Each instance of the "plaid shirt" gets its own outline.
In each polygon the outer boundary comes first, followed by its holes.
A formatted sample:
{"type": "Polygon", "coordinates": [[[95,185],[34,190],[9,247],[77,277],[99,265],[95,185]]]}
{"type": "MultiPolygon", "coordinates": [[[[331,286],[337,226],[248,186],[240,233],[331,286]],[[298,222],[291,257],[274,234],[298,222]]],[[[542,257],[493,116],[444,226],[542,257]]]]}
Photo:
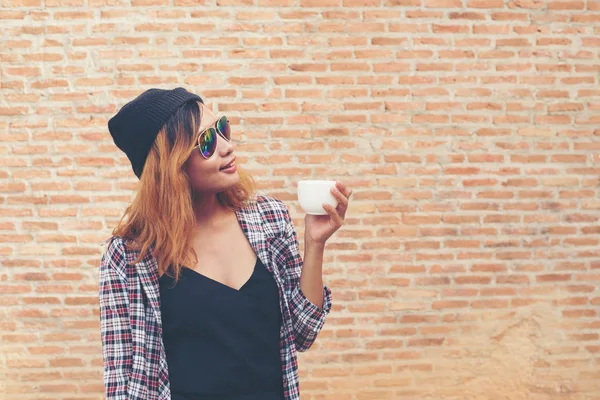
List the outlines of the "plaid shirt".
{"type": "MultiPolygon", "coordinates": [[[[171,398],[167,363],[162,338],[161,315],[157,264],[151,250],[138,264],[127,266],[137,258],[139,252],[126,248],[123,238],[111,237],[105,243],[109,243],[101,261],[99,288],[101,334],[103,350],[105,393],[108,400],[167,400],[171,398]]],[[[306,298],[298,285],[303,263],[299,250],[298,239],[287,208],[282,201],[265,196],[259,196],[243,209],[236,211],[238,221],[251,246],[273,277],[278,286],[283,321],[280,335],[281,357],[285,400],[296,400],[300,398],[297,351],[303,352],[309,349],[323,326],[331,307],[331,291],[327,286],[323,288],[324,302],[322,310],[306,298]]]]}

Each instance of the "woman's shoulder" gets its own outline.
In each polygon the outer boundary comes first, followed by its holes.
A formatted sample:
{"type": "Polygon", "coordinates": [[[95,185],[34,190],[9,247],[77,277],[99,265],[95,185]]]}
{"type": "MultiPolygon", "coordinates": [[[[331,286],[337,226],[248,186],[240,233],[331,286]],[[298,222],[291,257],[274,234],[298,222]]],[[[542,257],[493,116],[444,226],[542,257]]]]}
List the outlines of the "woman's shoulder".
{"type": "Polygon", "coordinates": [[[117,253],[123,253],[127,247],[125,238],[118,236],[113,235],[104,241],[101,245],[103,251],[103,255],[109,252],[112,254],[117,253]]]}
{"type": "Polygon", "coordinates": [[[110,236],[102,245],[103,251],[101,263],[101,268],[111,268],[121,275],[126,277],[126,268],[131,258],[130,251],[128,247],[128,241],[124,238],[120,236],[110,236]]]}
{"type": "Polygon", "coordinates": [[[257,196],[256,200],[260,211],[260,218],[266,231],[277,237],[282,237],[289,238],[293,236],[294,228],[289,209],[285,202],[279,199],[270,196],[263,195],[257,196]]]}
{"type": "Polygon", "coordinates": [[[275,220],[280,220],[285,221],[289,219],[289,210],[287,205],[281,200],[271,196],[261,194],[256,196],[256,202],[260,211],[262,215],[268,219],[275,220]]]}

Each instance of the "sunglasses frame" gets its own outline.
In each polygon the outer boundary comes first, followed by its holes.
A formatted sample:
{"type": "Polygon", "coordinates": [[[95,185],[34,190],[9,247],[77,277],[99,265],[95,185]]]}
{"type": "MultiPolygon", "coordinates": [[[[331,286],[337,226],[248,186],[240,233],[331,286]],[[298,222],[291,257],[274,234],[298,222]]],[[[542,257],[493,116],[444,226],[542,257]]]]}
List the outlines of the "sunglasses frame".
{"type": "MultiPolygon", "coordinates": [[[[194,149],[201,148],[200,142],[202,138],[209,130],[213,130],[226,141],[229,142],[231,141],[218,129],[218,124],[224,117],[228,124],[229,122],[228,117],[224,116],[219,117],[215,123],[214,126],[210,126],[201,131],[198,135],[197,144],[194,149]]],[[[215,145],[215,149],[207,158],[200,149],[199,150],[200,155],[205,159],[210,159],[215,153],[216,147],[215,145]]]]}

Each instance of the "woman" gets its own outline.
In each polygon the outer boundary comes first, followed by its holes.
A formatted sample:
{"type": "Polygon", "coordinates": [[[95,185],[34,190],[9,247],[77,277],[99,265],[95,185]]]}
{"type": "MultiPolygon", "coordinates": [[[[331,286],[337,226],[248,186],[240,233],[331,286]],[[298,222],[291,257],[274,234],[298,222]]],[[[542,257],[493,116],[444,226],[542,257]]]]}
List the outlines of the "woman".
{"type": "Polygon", "coordinates": [[[252,180],[237,169],[228,118],[213,114],[200,97],[181,88],[172,90],[150,89],[123,107],[109,122],[108,127],[115,143],[127,156],[140,183],[139,191],[110,238],[101,262],[99,291],[106,399],[180,400],[213,399],[252,400],[299,399],[297,351],[306,351],[316,339],[331,308],[331,292],[322,282],[322,264],[325,241],[342,225],[351,190],[339,182],[332,191],[339,203],[336,209],[325,205],[328,216],[306,215],[304,263],[300,256],[296,233],[285,203],[270,197],[253,195],[252,180]]]}

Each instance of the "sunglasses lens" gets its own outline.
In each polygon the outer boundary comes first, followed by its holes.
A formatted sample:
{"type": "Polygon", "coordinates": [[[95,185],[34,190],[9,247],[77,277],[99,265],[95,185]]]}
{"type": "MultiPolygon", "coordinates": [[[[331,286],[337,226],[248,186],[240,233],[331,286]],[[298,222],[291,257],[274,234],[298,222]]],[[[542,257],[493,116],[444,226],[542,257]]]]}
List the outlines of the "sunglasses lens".
{"type": "Polygon", "coordinates": [[[217,128],[222,135],[228,140],[230,140],[231,136],[231,128],[228,119],[224,116],[218,120],[217,124],[217,128]]]}
{"type": "Polygon", "coordinates": [[[200,138],[199,147],[201,152],[204,157],[208,158],[213,155],[216,148],[217,140],[217,133],[214,128],[209,128],[202,134],[200,138]]]}

